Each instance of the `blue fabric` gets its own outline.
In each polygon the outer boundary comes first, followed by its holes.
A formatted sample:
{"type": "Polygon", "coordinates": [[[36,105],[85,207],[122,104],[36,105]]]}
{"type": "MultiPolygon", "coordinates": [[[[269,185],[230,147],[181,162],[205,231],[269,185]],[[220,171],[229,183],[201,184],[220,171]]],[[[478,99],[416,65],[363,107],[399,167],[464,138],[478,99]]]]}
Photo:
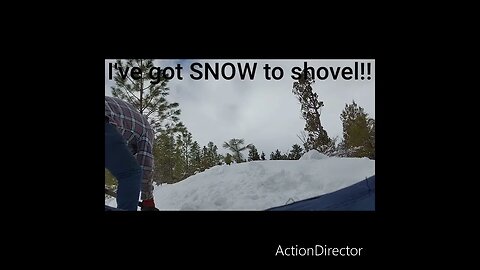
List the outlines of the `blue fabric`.
{"type": "Polygon", "coordinates": [[[267,209],[267,211],[375,211],[375,175],[362,181],[337,191],[319,196],[282,206],[267,209]]]}
{"type": "Polygon", "coordinates": [[[107,123],[105,125],[105,168],[107,168],[118,181],[117,198],[117,208],[130,211],[137,211],[138,202],[140,193],[142,172],[141,168],[129,149],[126,142],[120,133],[114,125],[107,123]]]}

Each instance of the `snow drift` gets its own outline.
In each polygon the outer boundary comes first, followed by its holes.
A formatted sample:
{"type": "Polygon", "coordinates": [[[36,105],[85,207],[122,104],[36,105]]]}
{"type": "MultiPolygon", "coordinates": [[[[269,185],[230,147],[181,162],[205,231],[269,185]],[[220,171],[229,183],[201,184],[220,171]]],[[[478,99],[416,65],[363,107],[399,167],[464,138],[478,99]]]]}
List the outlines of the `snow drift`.
{"type": "MultiPolygon", "coordinates": [[[[309,151],[299,160],[274,160],[249,162],[237,164],[216,166],[175,184],[155,186],[154,194],[157,207],[161,210],[262,210],[313,197],[332,192],[354,184],[371,176],[375,175],[375,161],[367,158],[346,158],[328,157],[316,151],[309,151]]],[[[105,204],[116,207],[115,199],[110,199],[105,204]]]]}

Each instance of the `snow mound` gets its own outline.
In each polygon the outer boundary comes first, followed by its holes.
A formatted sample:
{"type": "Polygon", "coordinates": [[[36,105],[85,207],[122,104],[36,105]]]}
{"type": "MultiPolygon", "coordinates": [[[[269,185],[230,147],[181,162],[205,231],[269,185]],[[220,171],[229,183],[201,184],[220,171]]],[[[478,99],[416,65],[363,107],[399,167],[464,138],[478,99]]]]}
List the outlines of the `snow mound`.
{"type": "Polygon", "coordinates": [[[318,160],[326,158],[328,158],[328,156],[324,154],[319,152],[316,150],[310,150],[302,156],[299,160],[318,160]]]}
{"type": "MultiPolygon", "coordinates": [[[[315,151],[310,151],[302,158],[305,160],[275,160],[255,161],[229,165],[221,165],[213,167],[177,183],[155,186],[154,193],[155,204],[161,211],[194,210],[262,210],[333,192],[361,181],[368,177],[375,175],[375,161],[367,158],[344,158],[334,157],[324,158],[325,156],[315,151]]],[[[106,200],[106,204],[110,206],[116,206],[115,199],[106,200]]]]}

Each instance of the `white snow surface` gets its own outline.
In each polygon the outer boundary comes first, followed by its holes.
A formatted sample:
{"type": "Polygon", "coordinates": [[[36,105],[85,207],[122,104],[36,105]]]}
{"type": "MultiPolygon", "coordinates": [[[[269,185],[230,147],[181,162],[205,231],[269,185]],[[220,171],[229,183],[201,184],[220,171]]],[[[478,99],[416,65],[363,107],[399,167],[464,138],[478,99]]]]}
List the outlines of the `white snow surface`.
{"type": "MultiPolygon", "coordinates": [[[[237,164],[216,166],[174,184],[165,184],[155,187],[154,191],[155,205],[161,210],[262,210],[329,193],[351,185],[363,180],[368,177],[375,175],[375,161],[367,158],[349,158],[329,157],[314,150],[306,153],[298,160],[272,160],[248,162],[237,164]]],[[[115,198],[105,200],[107,205],[116,206],[115,198]]]]}
{"type": "Polygon", "coordinates": [[[318,160],[326,158],[328,158],[328,156],[315,150],[311,150],[306,153],[302,155],[302,157],[298,160],[318,160]]]}

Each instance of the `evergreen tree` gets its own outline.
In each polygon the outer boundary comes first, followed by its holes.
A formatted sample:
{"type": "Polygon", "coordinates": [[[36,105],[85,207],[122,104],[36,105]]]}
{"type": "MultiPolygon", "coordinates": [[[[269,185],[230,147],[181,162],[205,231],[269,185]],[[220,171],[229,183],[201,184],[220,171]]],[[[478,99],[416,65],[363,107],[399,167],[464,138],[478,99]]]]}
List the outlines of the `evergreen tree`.
{"type": "Polygon", "coordinates": [[[155,142],[154,151],[154,155],[155,157],[154,162],[155,166],[154,175],[154,180],[157,184],[166,183],[174,183],[176,179],[174,170],[176,162],[181,158],[179,153],[177,153],[175,139],[172,134],[163,133],[158,136],[155,142]]]}
{"type": "Polygon", "coordinates": [[[256,148],[252,143],[251,146],[249,148],[248,161],[253,161],[260,160],[260,157],[256,148]]]}
{"type": "Polygon", "coordinates": [[[208,149],[205,145],[202,149],[201,154],[201,171],[203,171],[209,168],[208,151],[208,149]]]}
{"type": "Polygon", "coordinates": [[[181,159],[181,160],[180,164],[176,164],[176,166],[184,168],[182,173],[183,175],[182,179],[186,178],[191,175],[192,175],[192,166],[190,156],[191,149],[193,144],[192,139],[192,134],[185,129],[181,133],[177,135],[177,139],[176,142],[178,146],[178,151],[180,151],[181,159]]]}
{"type": "Polygon", "coordinates": [[[223,155],[219,154],[218,155],[218,161],[216,165],[223,165],[224,161],[225,161],[225,157],[223,155]]]}
{"type": "Polygon", "coordinates": [[[282,152],[277,149],[276,151],[271,153],[270,158],[270,160],[286,160],[288,159],[287,155],[283,155],[280,153],[282,152]]]}
{"type": "Polygon", "coordinates": [[[375,157],[375,123],[374,119],[369,118],[367,113],[353,101],[349,106],[347,103],[340,117],[342,121],[343,129],[343,142],[339,145],[343,148],[344,155],[352,157],[366,157],[374,159],[375,157]]]}
{"type": "MultiPolygon", "coordinates": [[[[273,152],[271,152],[270,156],[270,160],[275,160],[275,153],[273,152]]],[[[278,149],[277,148],[277,150],[278,150],[278,149]]]]}
{"type": "Polygon", "coordinates": [[[247,149],[251,145],[243,146],[244,142],[245,144],[244,139],[237,139],[233,138],[228,142],[224,142],[223,147],[231,151],[233,154],[232,156],[235,162],[239,163],[244,162],[243,156],[241,152],[247,149]]]}
{"type": "Polygon", "coordinates": [[[196,173],[201,171],[201,156],[200,147],[196,140],[194,141],[191,147],[189,158],[191,164],[190,169],[188,172],[189,175],[192,175],[196,173]]]}
{"type": "Polygon", "coordinates": [[[231,154],[229,153],[227,153],[225,157],[225,162],[228,166],[229,165],[233,162],[233,158],[231,154]]]}
{"type": "Polygon", "coordinates": [[[261,159],[262,160],[266,160],[265,155],[265,154],[262,150],[261,159]]]}
{"type": "Polygon", "coordinates": [[[218,149],[218,148],[214,143],[210,141],[207,145],[208,153],[208,160],[209,168],[220,164],[222,163],[223,157],[217,153],[218,149]]]}
{"type": "Polygon", "coordinates": [[[370,147],[371,151],[368,155],[368,157],[374,160],[375,160],[375,120],[370,118],[371,119],[368,119],[369,138],[369,141],[368,146],[370,147]]]}
{"type": "Polygon", "coordinates": [[[292,149],[288,155],[288,159],[291,160],[296,160],[300,159],[303,154],[303,150],[301,146],[297,144],[294,144],[292,147],[292,149]]]}
{"type": "Polygon", "coordinates": [[[147,116],[156,134],[169,129],[182,130],[184,127],[179,118],[181,111],[178,103],[169,103],[166,98],[169,94],[169,89],[167,86],[168,81],[163,75],[162,69],[159,71],[153,70],[152,74],[154,78],[150,78],[150,72],[154,65],[152,59],[131,59],[129,60],[116,60],[117,69],[115,71],[114,78],[115,86],[112,87],[112,95],[129,102],[138,109],[141,114],[147,116]],[[134,72],[133,79],[130,70],[139,70],[138,72],[134,72]],[[129,72],[126,74],[127,68],[129,72]]]}
{"type": "Polygon", "coordinates": [[[181,140],[179,144],[178,140],[175,145],[175,149],[172,157],[173,163],[173,181],[171,182],[175,183],[180,181],[186,178],[186,161],[184,160],[183,153],[183,149],[181,140]]]}
{"type": "Polygon", "coordinates": [[[304,70],[298,81],[294,82],[292,91],[297,98],[301,106],[302,117],[306,122],[304,130],[306,131],[307,135],[306,141],[304,144],[305,151],[315,149],[322,153],[329,155],[335,151],[335,143],[329,138],[327,133],[323,128],[320,121],[321,109],[324,105],[322,101],[319,101],[317,94],[313,92],[313,89],[311,85],[314,81],[310,73],[306,70],[304,70]]]}

